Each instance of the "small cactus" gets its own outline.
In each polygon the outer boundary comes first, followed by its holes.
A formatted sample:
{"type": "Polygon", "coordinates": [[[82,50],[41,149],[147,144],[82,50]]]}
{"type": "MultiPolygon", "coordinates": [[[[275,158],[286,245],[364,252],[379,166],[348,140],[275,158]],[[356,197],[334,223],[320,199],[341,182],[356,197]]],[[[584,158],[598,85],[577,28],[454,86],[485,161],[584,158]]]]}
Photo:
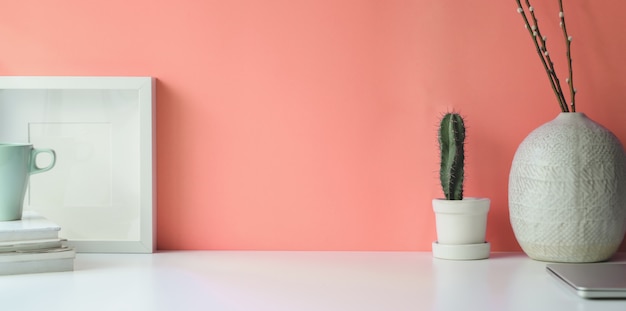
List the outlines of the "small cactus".
{"type": "Polygon", "coordinates": [[[446,113],[441,121],[438,136],[440,147],[441,156],[440,179],[444,194],[447,200],[463,200],[464,162],[464,151],[465,129],[463,118],[457,113],[446,113]]]}

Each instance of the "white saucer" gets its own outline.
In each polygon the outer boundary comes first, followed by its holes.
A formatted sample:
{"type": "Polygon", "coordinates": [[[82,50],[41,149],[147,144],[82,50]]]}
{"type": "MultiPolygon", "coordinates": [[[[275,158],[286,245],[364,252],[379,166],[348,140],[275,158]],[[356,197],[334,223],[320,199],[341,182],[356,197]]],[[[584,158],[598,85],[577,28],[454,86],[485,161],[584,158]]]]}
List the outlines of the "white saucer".
{"type": "Polygon", "coordinates": [[[460,260],[473,260],[484,259],[489,258],[490,250],[490,243],[486,242],[477,244],[449,245],[445,244],[440,244],[436,241],[432,243],[432,252],[434,257],[439,259],[460,260]]]}

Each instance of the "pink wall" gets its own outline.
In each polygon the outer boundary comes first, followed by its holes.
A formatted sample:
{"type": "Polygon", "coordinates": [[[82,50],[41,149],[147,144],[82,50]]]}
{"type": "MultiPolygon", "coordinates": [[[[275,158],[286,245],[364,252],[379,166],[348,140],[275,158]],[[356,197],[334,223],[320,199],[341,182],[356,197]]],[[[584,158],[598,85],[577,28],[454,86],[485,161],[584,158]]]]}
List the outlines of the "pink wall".
{"type": "MultiPolygon", "coordinates": [[[[492,198],[487,238],[497,251],[519,250],[508,221],[507,196],[508,171],[516,147],[532,129],[556,116],[559,110],[513,1],[409,0],[404,1],[346,0],[261,1],[127,0],[92,1],[76,0],[2,0],[0,15],[0,75],[142,75],[158,77],[158,248],[166,249],[405,250],[429,250],[435,235],[430,200],[441,195],[437,179],[436,120],[444,111],[457,110],[466,115],[469,128],[466,195],[492,198]]],[[[625,2],[618,0],[566,0],[569,29],[574,38],[574,59],[579,109],[612,130],[626,142],[626,81],[622,74],[626,72],[625,2]]],[[[564,69],[562,43],[558,27],[556,1],[535,1],[559,69],[564,69]]]]}

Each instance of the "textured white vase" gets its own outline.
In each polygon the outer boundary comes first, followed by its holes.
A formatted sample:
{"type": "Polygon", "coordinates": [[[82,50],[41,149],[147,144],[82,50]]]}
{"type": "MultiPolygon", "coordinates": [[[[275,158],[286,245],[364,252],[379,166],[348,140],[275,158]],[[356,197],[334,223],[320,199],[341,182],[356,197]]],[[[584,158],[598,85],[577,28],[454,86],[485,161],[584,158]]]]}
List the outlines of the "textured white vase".
{"type": "Polygon", "coordinates": [[[626,155],[620,141],[608,130],[581,113],[561,113],[553,120],[532,131],[519,146],[514,157],[509,178],[509,205],[510,219],[517,241],[528,256],[537,260],[557,262],[595,262],[609,259],[618,249],[626,229],[626,155]]]}

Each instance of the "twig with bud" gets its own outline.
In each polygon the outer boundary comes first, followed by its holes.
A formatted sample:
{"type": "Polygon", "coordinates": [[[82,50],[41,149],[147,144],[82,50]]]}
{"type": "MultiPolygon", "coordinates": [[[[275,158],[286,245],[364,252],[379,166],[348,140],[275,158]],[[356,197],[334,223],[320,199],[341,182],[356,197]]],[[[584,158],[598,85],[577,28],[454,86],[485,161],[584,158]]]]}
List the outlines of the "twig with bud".
{"type": "Polygon", "coordinates": [[[570,92],[571,100],[570,104],[572,112],[575,112],[575,98],[576,90],[573,84],[573,75],[571,53],[571,47],[572,37],[568,35],[566,26],[565,22],[563,6],[562,0],[559,0],[559,7],[560,11],[559,15],[560,19],[560,25],[562,29],[566,44],[566,51],[568,62],[569,76],[566,80],[569,87],[570,92]]]}
{"type": "MultiPolygon", "coordinates": [[[[522,17],[526,27],[531,37],[549,79],[552,88],[559,104],[562,112],[570,112],[566,99],[552,61],[546,45],[547,37],[542,35],[539,28],[537,19],[534,12],[534,7],[531,5],[530,0],[525,0],[525,4],[528,15],[522,4],[521,0],[516,0],[518,7],[517,11],[522,17]],[[529,15],[532,20],[532,24],[528,17],[529,15]]],[[[571,36],[568,36],[565,24],[562,5],[562,0],[559,0],[561,25],[566,40],[567,48],[567,54],[569,69],[569,76],[567,80],[571,96],[571,112],[575,112],[575,103],[574,98],[576,91],[573,86],[573,77],[571,57],[571,36]]]]}

